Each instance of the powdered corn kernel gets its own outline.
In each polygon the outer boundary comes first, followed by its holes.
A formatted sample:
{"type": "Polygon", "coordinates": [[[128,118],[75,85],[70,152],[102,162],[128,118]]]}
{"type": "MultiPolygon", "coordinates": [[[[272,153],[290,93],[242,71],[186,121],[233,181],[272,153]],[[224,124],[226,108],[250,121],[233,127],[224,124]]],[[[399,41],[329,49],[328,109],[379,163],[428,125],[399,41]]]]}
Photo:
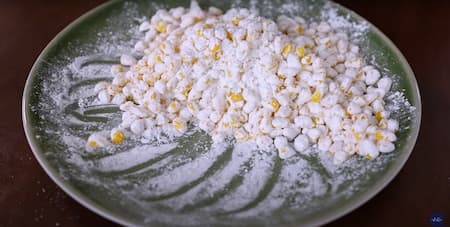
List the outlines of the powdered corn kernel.
{"type": "Polygon", "coordinates": [[[174,119],[172,123],[175,129],[179,130],[185,128],[186,126],[184,122],[179,119],[174,119]]]}
{"type": "Polygon", "coordinates": [[[375,139],[379,140],[383,140],[384,138],[383,134],[379,131],[376,131],[375,134],[375,139]]]}
{"type": "Polygon", "coordinates": [[[162,22],[158,22],[156,25],[156,30],[161,33],[165,33],[166,31],[166,24],[162,22]]]}
{"type": "Polygon", "coordinates": [[[272,98],[272,99],[269,103],[273,109],[275,113],[277,110],[278,112],[278,110],[280,107],[280,103],[274,98],[272,98]]]}
{"type": "Polygon", "coordinates": [[[231,32],[227,31],[226,30],[226,35],[227,39],[232,40],[233,40],[233,37],[231,32]]]}
{"type": "Polygon", "coordinates": [[[312,57],[310,56],[306,56],[302,58],[301,61],[302,64],[308,65],[312,64],[312,57]]]}
{"type": "Polygon", "coordinates": [[[381,121],[383,119],[382,114],[382,112],[381,111],[377,111],[375,115],[376,119],[379,121],[381,121]]]}
{"type": "Polygon", "coordinates": [[[212,24],[204,24],[203,28],[206,29],[210,29],[214,28],[214,25],[212,24]]]}
{"type": "Polygon", "coordinates": [[[119,130],[116,131],[111,134],[111,141],[115,144],[119,144],[123,142],[125,138],[125,135],[123,131],[119,130]]]}
{"type": "Polygon", "coordinates": [[[211,50],[212,53],[217,53],[220,49],[220,45],[219,44],[215,44],[211,50]]]}
{"type": "MultiPolygon", "coordinates": [[[[367,64],[344,35],[338,35],[338,28],[325,22],[304,25],[300,18],[287,18],[274,22],[245,11],[235,11],[227,15],[217,13],[193,11],[199,7],[193,7],[172,18],[163,16],[150,20],[158,22],[148,26],[145,37],[135,50],[145,53],[142,58],[120,70],[115,69],[114,76],[127,76],[125,86],[119,86],[109,96],[121,95],[125,97],[122,103],[118,102],[124,110],[122,127],[129,127],[133,133],[145,136],[144,131],[127,125],[127,121],[139,120],[152,122],[151,127],[158,126],[165,133],[186,131],[188,123],[192,122],[212,136],[214,141],[232,134],[237,141],[256,140],[266,137],[269,145],[274,142],[280,158],[286,158],[294,154],[294,148],[301,152],[309,152],[307,148],[313,143],[321,151],[329,151],[334,157],[334,163],[341,163],[356,151],[367,158],[377,158],[378,150],[391,151],[398,126],[391,122],[384,110],[383,96],[389,89],[387,82],[367,81],[367,76],[362,69],[367,64]],[[347,107],[356,98],[366,99],[366,104],[357,103],[359,110],[347,107]],[[377,95],[370,101],[363,94],[377,95]],[[336,101],[329,101],[328,96],[336,96],[336,101]],[[295,140],[293,149],[288,143],[295,140]],[[348,88],[346,82],[344,76],[349,78],[348,88]],[[387,145],[380,146],[383,142],[392,143],[387,145]],[[288,134],[289,128],[295,131],[288,134]]],[[[87,147],[103,146],[111,143],[107,137],[102,140],[87,141],[87,147]]],[[[110,138],[117,143],[123,142],[125,134],[115,131],[110,138]]],[[[157,15],[173,14],[169,10],[157,15]]]]}
{"type": "Polygon", "coordinates": [[[306,52],[304,48],[300,46],[299,45],[296,49],[296,54],[297,52],[298,57],[303,58],[305,55],[306,57],[306,52]]]}
{"type": "Polygon", "coordinates": [[[290,43],[288,43],[284,45],[281,51],[283,55],[287,55],[293,52],[294,50],[293,45],[290,43]]]}
{"type": "Polygon", "coordinates": [[[162,62],[162,60],[161,56],[157,55],[153,58],[153,60],[156,64],[158,62],[162,62]]]}
{"type": "Polygon", "coordinates": [[[241,19],[236,17],[232,19],[231,22],[233,25],[237,26],[239,23],[241,19]]]}
{"type": "Polygon", "coordinates": [[[243,97],[241,93],[231,93],[229,96],[231,100],[231,101],[235,102],[238,102],[243,100],[243,97]]]}
{"type": "Polygon", "coordinates": [[[99,146],[97,142],[95,141],[88,141],[88,146],[92,147],[93,148],[97,148],[99,146]]]}
{"type": "Polygon", "coordinates": [[[311,102],[317,103],[321,101],[322,96],[320,91],[318,90],[317,90],[312,94],[311,98],[311,102]]]}

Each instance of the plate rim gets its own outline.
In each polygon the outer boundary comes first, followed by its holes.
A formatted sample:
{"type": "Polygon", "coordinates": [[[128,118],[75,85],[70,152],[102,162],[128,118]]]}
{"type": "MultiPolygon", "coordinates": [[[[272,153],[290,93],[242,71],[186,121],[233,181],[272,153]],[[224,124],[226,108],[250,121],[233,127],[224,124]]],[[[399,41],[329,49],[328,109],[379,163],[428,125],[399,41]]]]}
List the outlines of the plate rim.
{"type": "MultiPolygon", "coordinates": [[[[59,175],[58,171],[49,164],[42,149],[40,148],[30,125],[29,106],[31,94],[31,88],[35,79],[37,70],[41,64],[43,58],[47,55],[51,48],[57,44],[61,38],[73,28],[98,12],[112,5],[122,1],[123,0],[113,0],[101,4],[91,9],[77,18],[69,24],[62,30],[49,42],[36,59],[27,77],[22,96],[22,123],[27,141],[37,161],[54,183],[73,199],[86,208],[106,219],[125,226],[138,226],[139,224],[135,223],[124,216],[117,215],[112,211],[100,205],[75,188],[70,182],[64,179],[59,175]]],[[[394,166],[384,174],[384,176],[358,198],[352,202],[339,207],[336,210],[328,212],[322,216],[306,223],[302,223],[299,225],[314,226],[320,226],[338,219],[350,213],[368,202],[384,189],[399,173],[409,158],[416,144],[420,129],[422,110],[421,98],[418,84],[414,73],[405,57],[390,39],[377,27],[369,21],[350,9],[336,2],[330,2],[358,20],[364,21],[370,26],[374,33],[380,37],[398,58],[406,73],[407,80],[411,82],[412,99],[415,103],[415,117],[408,139],[415,141],[412,143],[407,143],[404,149],[405,155],[402,160],[396,160],[394,166]]]]}

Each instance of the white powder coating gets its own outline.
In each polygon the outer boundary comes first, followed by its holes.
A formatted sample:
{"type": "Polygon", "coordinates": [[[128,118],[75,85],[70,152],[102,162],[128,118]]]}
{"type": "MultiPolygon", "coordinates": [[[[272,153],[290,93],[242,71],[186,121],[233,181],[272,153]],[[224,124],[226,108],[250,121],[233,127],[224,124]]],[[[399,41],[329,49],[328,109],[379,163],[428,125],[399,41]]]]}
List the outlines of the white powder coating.
{"type": "Polygon", "coordinates": [[[113,156],[106,157],[98,161],[98,167],[102,171],[118,171],[123,170],[142,163],[157,156],[165,153],[171,150],[178,145],[174,143],[172,144],[167,144],[156,146],[152,146],[146,145],[139,147],[134,148],[126,152],[123,152],[113,156]]]}
{"type": "MultiPolygon", "coordinates": [[[[155,128],[171,135],[184,134],[190,122],[210,134],[216,143],[222,142],[229,136],[239,141],[258,140],[272,138],[281,158],[285,159],[295,155],[295,149],[301,153],[311,144],[318,144],[320,151],[329,151],[337,165],[355,153],[371,159],[376,158],[381,150],[385,153],[394,150],[396,121],[389,118],[389,112],[385,110],[383,97],[391,89],[392,79],[382,76],[376,68],[366,64],[359,52],[359,47],[351,43],[346,33],[339,31],[350,26],[346,20],[331,14],[327,16],[338,19],[307,24],[303,18],[280,16],[276,22],[260,16],[246,9],[231,9],[224,14],[219,9],[212,7],[203,12],[196,1],[192,1],[190,9],[176,8],[169,10],[158,10],[154,16],[140,25],[139,30],[145,32],[144,39],[136,43],[135,50],[143,52],[144,56],[138,60],[129,55],[121,55],[121,65],[114,66],[111,71],[114,76],[112,83],[102,82],[95,87],[100,102],[118,104],[124,112],[120,127],[147,138],[154,136],[155,128]],[[294,147],[290,142],[295,140],[294,147]]],[[[112,143],[121,143],[125,136],[121,129],[115,129],[111,134],[112,143]]],[[[90,137],[88,144],[92,147],[105,146],[101,138],[90,137]]],[[[260,149],[268,150],[272,142],[260,143],[260,149]]]]}

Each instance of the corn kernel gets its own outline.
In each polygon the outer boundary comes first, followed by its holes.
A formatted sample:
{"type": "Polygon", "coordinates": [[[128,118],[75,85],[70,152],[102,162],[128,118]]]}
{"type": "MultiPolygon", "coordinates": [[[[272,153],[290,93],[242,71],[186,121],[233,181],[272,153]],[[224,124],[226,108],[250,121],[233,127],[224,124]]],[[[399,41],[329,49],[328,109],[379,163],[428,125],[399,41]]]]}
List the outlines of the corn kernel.
{"type": "Polygon", "coordinates": [[[297,28],[297,33],[300,34],[304,31],[303,30],[302,26],[299,25],[297,28]]]}
{"type": "Polygon", "coordinates": [[[221,50],[215,53],[214,54],[214,60],[216,60],[216,61],[220,59],[220,58],[223,54],[223,50],[221,50]]]}
{"type": "Polygon", "coordinates": [[[186,126],[185,122],[184,122],[179,119],[174,119],[172,122],[173,125],[175,129],[180,130],[180,129],[184,129],[186,126]]]}
{"type": "Polygon", "coordinates": [[[310,56],[306,56],[301,59],[301,63],[308,65],[310,65],[312,62],[312,57],[310,56]]]}
{"type": "Polygon", "coordinates": [[[204,24],[203,28],[206,29],[212,29],[214,26],[215,25],[209,24],[204,24]]]}
{"type": "Polygon", "coordinates": [[[381,111],[377,111],[375,116],[378,121],[381,121],[383,119],[381,111]]]}
{"type": "Polygon", "coordinates": [[[215,44],[211,50],[212,53],[217,53],[219,51],[220,47],[220,45],[219,44],[215,44]]]}
{"type": "Polygon", "coordinates": [[[161,33],[165,33],[166,31],[166,27],[165,23],[161,22],[158,22],[156,25],[156,30],[161,33]]]}
{"type": "Polygon", "coordinates": [[[202,31],[199,29],[197,29],[196,32],[197,37],[202,37],[203,35],[202,31]]]}
{"type": "Polygon", "coordinates": [[[271,105],[274,110],[274,112],[278,111],[278,110],[280,107],[280,103],[274,98],[273,97],[269,104],[271,105]]]}
{"type": "Polygon", "coordinates": [[[123,131],[118,130],[113,133],[112,133],[111,137],[111,141],[115,144],[119,144],[123,142],[125,138],[125,135],[123,131]]]}
{"type": "Polygon", "coordinates": [[[306,56],[306,52],[304,48],[300,46],[298,46],[296,50],[297,55],[301,58],[304,58],[302,57],[306,56]]]}
{"type": "Polygon", "coordinates": [[[354,136],[355,140],[359,141],[359,140],[363,139],[362,138],[361,134],[357,133],[354,133],[354,136]]]}
{"type": "Polygon", "coordinates": [[[226,30],[226,35],[227,39],[232,40],[233,40],[233,37],[231,32],[227,31],[226,30]]]}
{"type": "Polygon", "coordinates": [[[311,101],[315,103],[316,103],[320,102],[322,94],[321,96],[321,94],[319,90],[317,90],[312,94],[311,99],[311,101]]]}
{"type": "Polygon", "coordinates": [[[170,106],[170,108],[176,109],[177,107],[177,102],[171,102],[169,106],[170,106]]]}
{"type": "Polygon", "coordinates": [[[162,62],[162,60],[161,56],[157,55],[153,58],[154,62],[162,62]]]}
{"type": "Polygon", "coordinates": [[[195,107],[194,103],[188,103],[188,107],[191,111],[195,111],[195,107]]]}
{"type": "Polygon", "coordinates": [[[288,43],[284,45],[282,49],[282,54],[285,55],[286,55],[293,52],[294,50],[293,45],[290,43],[288,43]]]}
{"type": "Polygon", "coordinates": [[[234,102],[238,102],[243,100],[243,97],[241,93],[231,93],[229,96],[232,101],[234,102]]]}
{"type": "Polygon", "coordinates": [[[88,141],[88,146],[95,148],[97,148],[99,146],[97,142],[93,140],[92,141],[88,141]]]}
{"type": "Polygon", "coordinates": [[[231,20],[231,21],[233,25],[237,26],[239,23],[241,19],[240,19],[236,17],[231,20]]]}
{"type": "Polygon", "coordinates": [[[286,76],[282,75],[284,74],[276,73],[276,75],[279,79],[283,80],[286,79],[286,76]]]}
{"type": "Polygon", "coordinates": [[[375,136],[376,139],[379,140],[383,140],[384,138],[383,134],[379,131],[376,131],[375,136]]]}
{"type": "Polygon", "coordinates": [[[150,97],[152,99],[156,99],[157,97],[157,96],[156,92],[153,92],[150,97]]]}

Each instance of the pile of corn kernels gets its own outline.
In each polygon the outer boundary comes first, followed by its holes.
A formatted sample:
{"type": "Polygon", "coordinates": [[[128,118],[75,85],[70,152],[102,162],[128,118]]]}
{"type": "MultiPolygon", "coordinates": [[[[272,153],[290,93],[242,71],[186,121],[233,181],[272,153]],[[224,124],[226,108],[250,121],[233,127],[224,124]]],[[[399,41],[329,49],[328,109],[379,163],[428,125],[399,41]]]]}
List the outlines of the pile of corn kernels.
{"type": "MultiPolygon", "coordinates": [[[[325,22],[307,24],[303,18],[281,16],[275,21],[262,17],[245,9],[231,9],[224,14],[219,9],[211,7],[204,12],[194,0],[189,9],[179,7],[168,10],[159,10],[150,20],[143,23],[139,28],[146,36],[135,45],[135,50],[144,54],[139,60],[129,55],[121,55],[121,65],[112,66],[113,82],[101,82],[96,85],[95,90],[101,103],[119,105],[123,113],[121,125],[111,131],[111,142],[122,143],[129,132],[146,137],[151,137],[157,129],[166,133],[181,135],[186,132],[190,124],[198,127],[212,136],[214,143],[233,137],[236,141],[255,141],[262,150],[275,146],[281,158],[288,158],[297,152],[304,153],[311,152],[311,147],[318,151],[329,152],[336,164],[341,163],[355,153],[370,159],[376,158],[379,154],[393,151],[399,125],[397,121],[389,118],[389,113],[385,110],[383,98],[390,89],[392,82],[390,78],[382,76],[376,68],[366,63],[359,52],[359,48],[350,42],[346,33],[335,29],[325,22]]],[[[107,145],[109,141],[98,134],[93,134],[88,140],[88,147],[94,148],[107,145]]]]}

